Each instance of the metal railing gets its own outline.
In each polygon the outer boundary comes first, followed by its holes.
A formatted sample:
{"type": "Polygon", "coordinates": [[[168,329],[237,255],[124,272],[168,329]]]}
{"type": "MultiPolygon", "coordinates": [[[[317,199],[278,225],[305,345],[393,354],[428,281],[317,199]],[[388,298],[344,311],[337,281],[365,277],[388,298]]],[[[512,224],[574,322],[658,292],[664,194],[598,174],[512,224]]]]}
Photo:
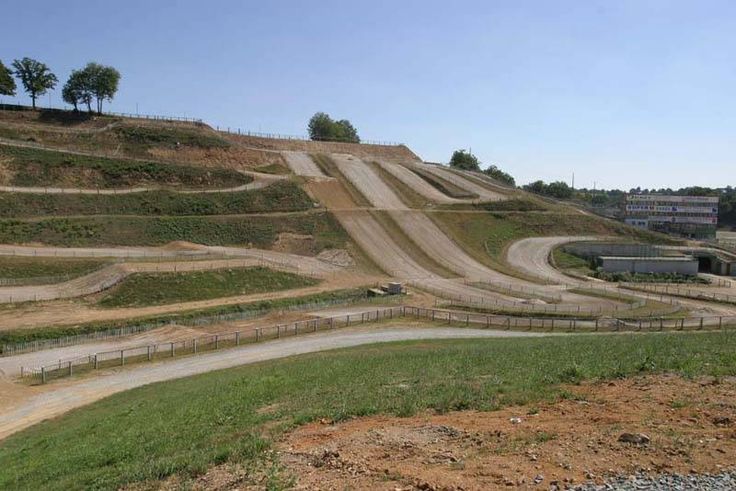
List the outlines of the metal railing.
{"type": "Polygon", "coordinates": [[[233,135],[270,139],[310,142],[319,142],[345,144],[388,146],[401,146],[403,143],[389,141],[371,140],[360,139],[360,142],[344,141],[340,141],[325,139],[313,139],[306,135],[297,135],[274,133],[246,130],[239,128],[215,125],[217,131],[233,135]]]}

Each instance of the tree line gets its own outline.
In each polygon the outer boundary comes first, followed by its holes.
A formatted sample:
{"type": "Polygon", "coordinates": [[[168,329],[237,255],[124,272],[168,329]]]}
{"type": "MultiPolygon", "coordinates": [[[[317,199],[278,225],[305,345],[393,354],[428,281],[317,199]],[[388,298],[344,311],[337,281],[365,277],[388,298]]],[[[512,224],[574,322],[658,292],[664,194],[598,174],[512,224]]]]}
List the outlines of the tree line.
{"type": "MultiPolygon", "coordinates": [[[[102,105],[105,100],[111,101],[116,94],[121,76],[117,69],[90,61],[84,68],[73,70],[62,89],[62,97],[65,102],[73,106],[75,111],[79,110],[79,105],[85,105],[91,114],[93,101],[97,113],[102,113],[102,105]]],[[[0,60],[0,95],[15,96],[17,88],[14,77],[19,80],[24,90],[30,97],[32,101],[32,106],[35,110],[37,99],[56,87],[58,79],[46,64],[27,57],[14,60],[9,69],[0,60]]]]}
{"type": "Polygon", "coordinates": [[[313,115],[308,124],[308,132],[311,140],[320,141],[330,141],[354,143],[360,143],[360,139],[358,135],[357,131],[350,121],[344,119],[336,121],[332,119],[329,115],[323,112],[318,112],[313,115]]]}

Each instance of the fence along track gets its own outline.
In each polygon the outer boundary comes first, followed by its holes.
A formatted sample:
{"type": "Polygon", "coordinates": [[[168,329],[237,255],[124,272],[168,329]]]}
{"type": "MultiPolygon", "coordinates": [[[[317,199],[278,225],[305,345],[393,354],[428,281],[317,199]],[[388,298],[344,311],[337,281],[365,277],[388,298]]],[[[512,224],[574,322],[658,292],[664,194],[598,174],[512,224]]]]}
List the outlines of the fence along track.
{"type": "Polygon", "coordinates": [[[52,379],[72,376],[75,372],[144,361],[152,361],[184,355],[235,347],[242,344],[253,343],[333,329],[383,320],[407,317],[421,318],[436,322],[446,322],[450,324],[479,325],[489,328],[500,328],[508,330],[528,330],[539,329],[550,332],[597,332],[603,328],[607,331],[657,331],[713,328],[724,329],[736,328],[736,316],[692,319],[656,319],[638,320],[614,319],[606,320],[517,317],[484,314],[408,306],[397,306],[368,310],[358,313],[318,318],[245,330],[196,337],[189,340],[165,342],[91,354],[38,367],[21,367],[21,377],[44,383],[52,379]]]}
{"type": "Polygon", "coordinates": [[[265,314],[276,312],[282,313],[325,308],[334,306],[376,301],[387,302],[385,298],[378,298],[374,300],[363,297],[358,299],[345,299],[299,304],[276,309],[263,309],[241,312],[235,312],[205,316],[201,316],[189,319],[167,319],[140,323],[132,325],[59,338],[0,345],[0,357],[8,357],[21,354],[40,351],[129,336],[172,325],[196,327],[235,321],[249,320],[265,314]]]}

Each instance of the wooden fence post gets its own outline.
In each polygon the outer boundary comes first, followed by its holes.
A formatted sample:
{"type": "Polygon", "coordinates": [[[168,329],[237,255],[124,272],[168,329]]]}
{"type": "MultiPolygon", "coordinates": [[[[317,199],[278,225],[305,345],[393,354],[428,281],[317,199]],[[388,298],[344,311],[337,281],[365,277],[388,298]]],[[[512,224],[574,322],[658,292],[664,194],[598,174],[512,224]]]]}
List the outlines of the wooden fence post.
{"type": "Polygon", "coordinates": [[[98,360],[98,356],[96,353],[94,356],[94,368],[97,369],[99,368],[98,360]]]}
{"type": "Polygon", "coordinates": [[[171,342],[171,343],[170,351],[172,359],[175,355],[175,347],[174,342],[171,342]]]}
{"type": "Polygon", "coordinates": [[[239,346],[240,342],[240,333],[239,331],[235,333],[235,342],[236,346],[239,346]]]}
{"type": "Polygon", "coordinates": [[[69,361],[68,364],[68,375],[71,377],[73,374],[73,368],[72,361],[69,361]]]}
{"type": "Polygon", "coordinates": [[[44,366],[42,366],[41,369],[41,376],[42,384],[45,384],[46,382],[46,370],[44,366]]]}
{"type": "Polygon", "coordinates": [[[124,364],[124,350],[121,350],[120,352],[121,366],[125,365],[124,364]]]}
{"type": "Polygon", "coordinates": [[[152,360],[151,345],[147,346],[147,357],[148,361],[150,361],[152,360]]]}
{"type": "Polygon", "coordinates": [[[195,353],[196,354],[198,350],[198,345],[197,340],[195,337],[193,340],[193,353],[195,353]]]}

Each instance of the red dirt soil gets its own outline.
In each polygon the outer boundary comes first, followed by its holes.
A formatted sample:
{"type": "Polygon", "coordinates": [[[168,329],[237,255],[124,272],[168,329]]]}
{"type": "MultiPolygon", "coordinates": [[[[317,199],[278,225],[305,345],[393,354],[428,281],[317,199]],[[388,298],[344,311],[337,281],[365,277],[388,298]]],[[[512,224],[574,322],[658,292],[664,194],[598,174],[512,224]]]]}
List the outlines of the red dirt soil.
{"type": "MultiPolygon", "coordinates": [[[[427,413],[408,418],[382,416],[357,419],[334,425],[325,421],[300,427],[280,442],[278,454],[286,473],[296,477],[296,489],[474,490],[519,487],[523,489],[547,489],[556,481],[561,489],[590,481],[602,483],[605,478],[640,471],[651,473],[719,472],[734,466],[736,453],[736,379],[687,381],[675,376],[649,376],[625,380],[568,387],[577,397],[550,403],[510,408],[494,412],[457,412],[441,415],[427,413]],[[618,437],[625,432],[646,434],[651,440],[647,445],[618,442],[618,437]],[[517,416],[522,422],[511,422],[517,416]]],[[[200,484],[209,489],[213,483],[204,477],[200,484]]]]}

